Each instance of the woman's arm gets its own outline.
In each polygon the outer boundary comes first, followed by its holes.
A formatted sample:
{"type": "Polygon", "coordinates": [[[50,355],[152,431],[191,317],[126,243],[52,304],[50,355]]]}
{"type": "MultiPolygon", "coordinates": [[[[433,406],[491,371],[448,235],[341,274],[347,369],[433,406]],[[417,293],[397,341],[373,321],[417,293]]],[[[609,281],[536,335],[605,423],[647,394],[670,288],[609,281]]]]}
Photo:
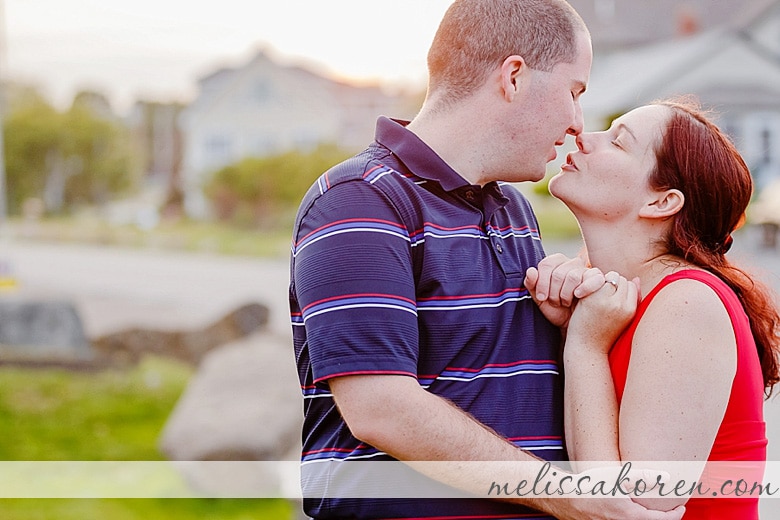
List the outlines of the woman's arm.
{"type": "Polygon", "coordinates": [[[604,461],[621,461],[618,445],[618,406],[608,360],[608,351],[635,314],[638,297],[638,286],[611,272],[604,277],[618,284],[605,283],[599,291],[579,302],[572,316],[564,349],[565,384],[564,405],[564,415],[567,446],[570,458],[579,471],[602,465],[604,461]],[[602,461],[595,464],[588,464],[587,461],[602,461]]]}
{"type": "Polygon", "coordinates": [[[569,334],[564,352],[564,365],[566,369],[564,399],[564,420],[567,447],[570,460],[577,471],[581,471],[604,465],[603,461],[612,461],[619,462],[621,459],[618,447],[618,407],[608,360],[606,354],[589,352],[585,349],[571,347],[571,343],[577,342],[577,337],[569,334]],[[590,465],[588,461],[602,461],[590,465]]]}
{"type": "MultiPolygon", "coordinates": [[[[716,293],[704,284],[693,280],[679,280],[662,289],[649,306],[636,330],[619,419],[619,443],[622,460],[707,461],[728,404],[737,361],[736,339],[730,317],[716,293]]],[[[665,500],[666,508],[685,502],[685,497],[678,500],[665,500]]],[[[643,502],[652,508],[654,502],[643,502]]]]}
{"type": "MultiPolygon", "coordinates": [[[[726,408],[736,367],[736,342],[728,314],[715,292],[697,281],[680,280],[661,290],[650,304],[637,328],[632,345],[631,361],[619,415],[606,350],[599,350],[599,342],[589,338],[599,314],[602,322],[607,319],[603,301],[581,302],[584,316],[573,315],[565,350],[566,378],[566,412],[567,442],[572,458],[584,460],[653,461],[703,461],[707,459],[726,408]]],[[[670,509],[687,501],[687,496],[676,499],[636,499],[650,508],[670,509]]]]}

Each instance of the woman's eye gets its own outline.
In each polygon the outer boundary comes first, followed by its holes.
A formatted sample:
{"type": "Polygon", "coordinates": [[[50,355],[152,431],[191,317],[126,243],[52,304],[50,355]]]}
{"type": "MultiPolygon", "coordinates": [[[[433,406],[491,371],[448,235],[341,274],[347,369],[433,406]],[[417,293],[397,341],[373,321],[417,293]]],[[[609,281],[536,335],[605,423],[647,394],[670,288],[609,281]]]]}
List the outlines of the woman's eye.
{"type": "Polygon", "coordinates": [[[620,148],[622,148],[618,140],[612,140],[611,143],[612,144],[617,147],[620,148]]]}

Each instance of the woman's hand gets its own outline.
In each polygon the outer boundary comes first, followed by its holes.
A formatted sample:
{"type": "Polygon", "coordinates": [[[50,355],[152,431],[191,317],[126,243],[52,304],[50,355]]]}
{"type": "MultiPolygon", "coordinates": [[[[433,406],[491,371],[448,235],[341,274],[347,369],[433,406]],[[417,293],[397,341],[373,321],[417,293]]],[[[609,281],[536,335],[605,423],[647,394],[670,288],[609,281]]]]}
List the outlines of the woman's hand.
{"type": "Polygon", "coordinates": [[[567,344],[566,348],[584,348],[603,353],[608,352],[621,333],[628,325],[635,314],[639,299],[639,278],[629,281],[612,270],[604,276],[605,282],[598,290],[580,300],[575,308],[569,321],[567,344]]]}
{"type": "Polygon", "coordinates": [[[572,310],[578,299],[586,296],[600,289],[604,284],[604,277],[599,269],[588,267],[582,258],[576,257],[571,259],[559,253],[548,256],[541,261],[536,268],[529,268],[526,273],[525,286],[543,314],[552,324],[565,329],[572,314],[572,310]]]}

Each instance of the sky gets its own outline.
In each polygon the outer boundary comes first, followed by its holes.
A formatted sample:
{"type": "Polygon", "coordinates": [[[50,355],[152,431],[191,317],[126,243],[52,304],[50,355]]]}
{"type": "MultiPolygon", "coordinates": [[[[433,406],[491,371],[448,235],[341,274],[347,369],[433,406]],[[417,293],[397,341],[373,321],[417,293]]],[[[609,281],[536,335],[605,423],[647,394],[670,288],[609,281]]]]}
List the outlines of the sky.
{"type": "Polygon", "coordinates": [[[66,107],[78,90],[93,90],[105,94],[118,112],[127,111],[136,100],[189,102],[197,94],[197,80],[224,66],[242,66],[261,48],[281,62],[308,66],[323,73],[358,82],[379,82],[393,86],[406,85],[425,87],[425,56],[440,19],[453,0],[210,0],[0,0],[4,14],[0,46],[0,75],[12,81],[34,84],[56,105],[66,107]]]}

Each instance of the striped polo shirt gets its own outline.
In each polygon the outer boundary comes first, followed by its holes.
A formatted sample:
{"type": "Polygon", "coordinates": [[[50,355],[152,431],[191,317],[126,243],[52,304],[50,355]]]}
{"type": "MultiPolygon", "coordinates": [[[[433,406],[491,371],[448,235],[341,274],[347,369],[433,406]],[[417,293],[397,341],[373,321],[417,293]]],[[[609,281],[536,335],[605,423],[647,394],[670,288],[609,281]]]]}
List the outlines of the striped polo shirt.
{"type": "MultiPolygon", "coordinates": [[[[527,200],[512,185],[492,182],[484,186],[470,185],[400,121],[379,118],[374,143],[366,150],[323,174],[303,198],[294,227],[291,262],[290,305],[296,359],[304,399],[303,466],[354,460],[393,460],[385,453],[354,438],[336,409],[327,379],[343,375],[389,374],[415,377],[422,389],[450,400],[517,446],[548,460],[564,460],[561,374],[559,368],[560,333],[545,320],[523,286],[524,272],[544,258],[537,221],[527,200]]],[[[304,508],[312,517],[407,518],[548,518],[528,510],[484,500],[304,499],[304,508]]]]}

